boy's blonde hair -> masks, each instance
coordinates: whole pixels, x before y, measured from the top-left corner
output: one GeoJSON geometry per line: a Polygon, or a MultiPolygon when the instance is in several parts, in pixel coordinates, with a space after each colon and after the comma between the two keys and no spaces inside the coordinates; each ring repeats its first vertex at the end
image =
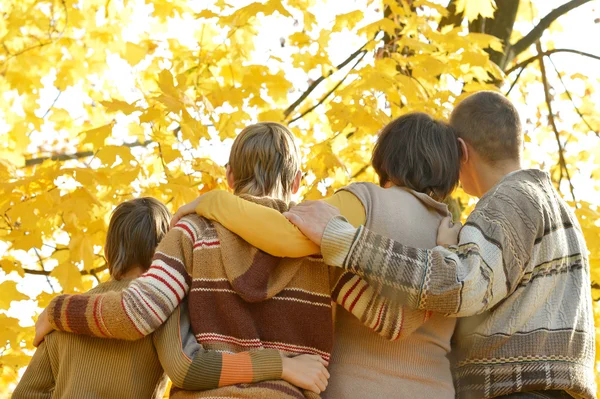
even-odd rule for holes
{"type": "Polygon", "coordinates": [[[300,169],[300,157],[298,149],[294,142],[294,137],[287,127],[275,122],[263,122],[246,127],[236,138],[232,147],[229,160],[229,166],[234,179],[234,194],[248,194],[256,196],[267,196],[282,199],[288,201],[293,189],[293,184],[297,173],[300,169]]]}
{"type": "Polygon", "coordinates": [[[166,206],[156,199],[149,197],[143,197],[124,202],[117,206],[112,214],[108,228],[105,249],[105,253],[109,267],[109,271],[112,278],[119,280],[134,267],[139,266],[145,271],[149,268],[156,248],[169,229],[171,215],[166,206]]]}

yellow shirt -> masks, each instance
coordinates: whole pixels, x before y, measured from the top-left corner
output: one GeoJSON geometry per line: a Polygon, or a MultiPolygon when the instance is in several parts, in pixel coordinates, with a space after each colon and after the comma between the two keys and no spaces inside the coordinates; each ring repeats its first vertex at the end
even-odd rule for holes
{"type": "MultiPolygon", "coordinates": [[[[227,229],[234,232],[252,245],[274,256],[281,257],[297,258],[320,253],[320,248],[301,233],[299,229],[290,222],[278,211],[242,199],[226,191],[214,190],[202,196],[196,211],[199,215],[212,220],[216,220],[227,229]]],[[[350,223],[356,227],[365,223],[366,217],[364,208],[358,197],[347,191],[339,191],[331,197],[323,200],[339,209],[341,213],[350,223]]]]}

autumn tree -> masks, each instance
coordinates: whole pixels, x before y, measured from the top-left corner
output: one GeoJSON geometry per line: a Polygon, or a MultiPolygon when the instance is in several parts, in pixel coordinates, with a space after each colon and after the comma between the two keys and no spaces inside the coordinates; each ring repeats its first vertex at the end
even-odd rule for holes
{"type": "MultiPolygon", "coordinates": [[[[263,119],[288,123],[298,138],[304,157],[304,198],[319,198],[354,180],[373,181],[370,154],[378,130],[390,120],[410,111],[423,111],[444,119],[460,98],[480,89],[498,90],[508,95],[526,114],[526,165],[548,169],[560,191],[576,210],[589,244],[595,300],[600,299],[600,226],[597,195],[600,190],[600,117],[594,109],[599,79],[578,73],[577,64],[600,58],[576,46],[558,47],[554,44],[566,33],[560,30],[561,19],[574,12],[591,27],[595,11],[589,0],[556,1],[538,0],[372,0],[340,1],[292,0],[236,1],[132,0],[8,0],[0,3],[0,255],[0,396],[10,393],[32,352],[32,316],[58,292],[82,292],[108,277],[103,248],[109,213],[121,201],[140,195],[157,197],[174,209],[210,189],[225,188],[223,163],[232,138],[247,124],[263,119]],[[554,62],[560,57],[571,57],[575,70],[558,69],[554,62]]],[[[450,203],[457,213],[468,214],[475,201],[458,190],[450,203]]]]}

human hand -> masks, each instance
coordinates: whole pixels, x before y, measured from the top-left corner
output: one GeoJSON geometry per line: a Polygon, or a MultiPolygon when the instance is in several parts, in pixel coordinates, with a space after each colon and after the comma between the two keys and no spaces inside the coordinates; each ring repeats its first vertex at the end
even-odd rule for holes
{"type": "Polygon", "coordinates": [[[305,201],[296,206],[292,207],[289,211],[282,214],[292,223],[297,226],[304,235],[320,247],[323,234],[329,221],[334,217],[340,215],[339,209],[322,201],[305,201]]]}
{"type": "Polygon", "coordinates": [[[456,223],[452,222],[452,216],[447,216],[442,220],[438,229],[437,238],[437,245],[445,246],[456,245],[458,244],[458,239],[459,235],[462,225],[460,222],[456,223]]]}
{"type": "Polygon", "coordinates": [[[294,357],[287,357],[282,354],[282,367],[283,365],[282,379],[300,388],[319,394],[326,389],[330,375],[326,368],[327,362],[317,355],[301,355],[294,357]]]}
{"type": "Polygon", "coordinates": [[[198,206],[201,200],[202,196],[200,196],[191,202],[180,207],[173,216],[170,223],[170,228],[172,228],[178,223],[181,218],[190,214],[195,214],[197,206],[198,206]]]}
{"type": "Polygon", "coordinates": [[[45,309],[40,315],[37,320],[35,326],[35,335],[33,343],[33,347],[38,347],[44,339],[44,337],[50,333],[54,330],[52,326],[49,321],[47,313],[47,309],[45,309]]]}

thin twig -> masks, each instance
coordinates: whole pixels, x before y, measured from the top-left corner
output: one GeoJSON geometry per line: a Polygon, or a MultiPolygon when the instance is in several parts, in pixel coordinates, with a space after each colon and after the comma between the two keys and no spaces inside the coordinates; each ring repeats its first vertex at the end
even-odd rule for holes
{"type": "MultiPolygon", "coordinates": [[[[98,273],[108,269],[108,265],[106,264],[96,268],[88,270],[84,270],[80,271],[81,276],[82,275],[92,275],[92,273],[98,273]]],[[[35,275],[40,275],[49,276],[52,272],[44,270],[39,270],[23,268],[23,271],[28,274],[35,275]]]]}
{"type": "Polygon", "coordinates": [[[330,95],[334,93],[350,74],[364,58],[368,52],[364,51],[362,55],[352,67],[340,81],[330,90],[314,105],[290,121],[289,124],[290,124],[302,118],[309,113],[313,111],[318,107],[324,103],[330,95]]]}
{"type": "MultiPolygon", "coordinates": [[[[94,151],[83,151],[70,154],[57,154],[47,157],[34,158],[26,160],[25,167],[29,167],[35,165],[40,164],[49,159],[55,161],[63,161],[84,158],[89,157],[94,155],[94,151]]],[[[148,140],[144,142],[137,141],[133,143],[125,143],[121,145],[130,148],[141,147],[145,147],[154,142],[152,140],[148,140]]]]}
{"type": "Polygon", "coordinates": [[[592,128],[592,127],[586,119],[579,108],[575,103],[573,98],[565,83],[556,66],[549,56],[548,59],[552,65],[569,99],[577,113],[580,117],[586,126],[600,138],[600,133],[592,128]]]}
{"type": "Polygon", "coordinates": [[[57,102],[63,92],[61,91],[59,91],[58,95],[57,95],[52,103],[43,115],[41,119],[45,119],[46,117],[53,108],[57,102]]]}
{"type": "MultiPolygon", "coordinates": [[[[577,50],[571,49],[551,49],[541,54],[544,56],[549,56],[553,54],[560,53],[568,53],[580,55],[586,57],[592,58],[593,59],[600,60],[600,56],[585,52],[577,50]]],[[[535,55],[513,66],[504,72],[505,74],[509,74],[520,68],[523,68],[527,66],[538,59],[539,55],[535,55]]]]}
{"type": "Polygon", "coordinates": [[[314,91],[319,84],[334,73],[336,71],[341,69],[347,65],[364,51],[364,49],[373,39],[364,44],[357,50],[348,57],[341,63],[336,66],[335,70],[331,70],[310,84],[306,91],[303,92],[297,100],[293,103],[284,111],[284,115],[286,118],[308,97],[312,91],[314,91]]]}
{"type": "Polygon", "coordinates": [[[516,85],[521,76],[525,69],[525,67],[521,67],[521,68],[515,79],[511,85],[509,89],[506,93],[505,96],[507,96],[511,93],[513,89],[516,85]]]}
{"type": "Polygon", "coordinates": [[[552,99],[550,93],[550,88],[544,63],[544,57],[541,45],[539,41],[536,44],[538,53],[538,57],[544,90],[545,99],[548,110],[548,118],[555,135],[559,151],[559,163],[561,170],[565,172],[569,184],[571,196],[575,202],[576,200],[574,189],[564,155],[564,148],[560,139],[560,134],[557,127],[552,107],[552,99]]]}
{"type": "MultiPolygon", "coordinates": [[[[34,252],[36,253],[36,257],[37,256],[41,267],[43,272],[47,271],[45,269],[44,262],[37,248],[34,248],[34,252]]],[[[53,293],[57,292],[55,291],[50,279],[49,278],[49,274],[47,274],[46,276],[45,274],[46,280],[52,292],[53,293]]]]}

